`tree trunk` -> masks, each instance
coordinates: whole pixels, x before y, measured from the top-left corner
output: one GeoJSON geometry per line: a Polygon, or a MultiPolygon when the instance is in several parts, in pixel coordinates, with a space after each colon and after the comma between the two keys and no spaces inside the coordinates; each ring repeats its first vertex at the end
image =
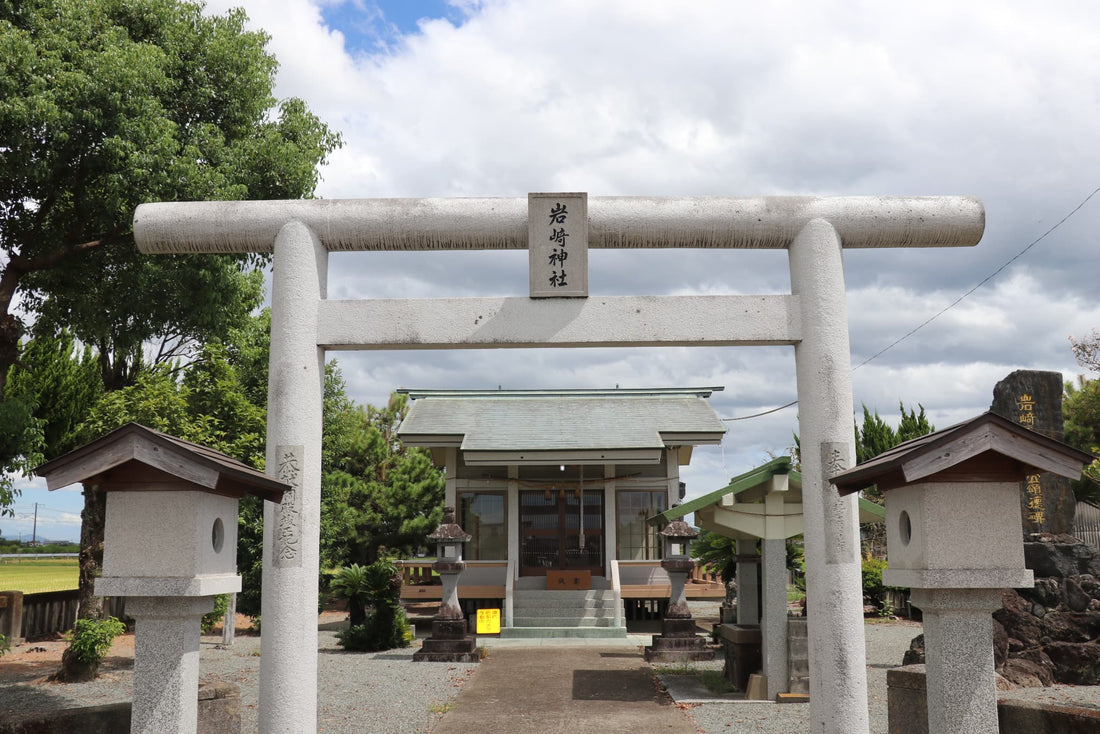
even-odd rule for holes
{"type": "Polygon", "coordinates": [[[25,333],[22,323],[14,315],[4,314],[0,319],[0,398],[2,398],[5,392],[7,376],[12,366],[18,362],[20,351],[20,341],[25,333]]]}
{"type": "MultiPolygon", "coordinates": [[[[103,599],[92,594],[94,579],[100,575],[102,564],[106,499],[106,495],[97,484],[87,483],[83,491],[85,502],[82,513],[81,544],[79,559],[79,597],[77,619],[103,619],[103,599]]],[[[90,664],[80,660],[73,654],[70,646],[63,654],[60,668],[50,679],[58,682],[82,682],[93,680],[97,674],[98,664],[90,664]]]]}
{"type": "Polygon", "coordinates": [[[98,484],[84,484],[84,510],[82,511],[81,548],[79,559],[79,591],[78,618],[87,619],[99,619],[103,617],[103,608],[102,599],[93,594],[94,579],[100,575],[103,557],[106,499],[106,493],[101,490],[98,484]]]}
{"type": "Polygon", "coordinates": [[[60,669],[49,677],[50,682],[67,683],[79,683],[93,681],[98,675],[99,663],[88,663],[78,658],[70,647],[63,652],[60,669]]]}

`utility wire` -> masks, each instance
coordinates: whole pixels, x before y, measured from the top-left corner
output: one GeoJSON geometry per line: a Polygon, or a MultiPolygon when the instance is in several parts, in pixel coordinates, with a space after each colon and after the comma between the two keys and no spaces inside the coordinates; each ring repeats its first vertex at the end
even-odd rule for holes
{"type": "MultiPolygon", "coordinates": [[[[1096,187],[1081,202],[1062,218],[980,282],[961,295],[947,306],[887,346],[861,362],[852,368],[853,372],[872,361],[912,336],[950,310],[987,283],[993,279],[1019,258],[1052,233],[1072,217],[1100,192],[1100,187],[1096,187]]],[[[768,410],[750,415],[730,418],[721,418],[725,422],[730,422],[751,419],[764,416],[793,406],[799,403],[797,399],[784,405],[768,410]]]]}
{"type": "Polygon", "coordinates": [[[979,283],[958,297],[953,302],[889,345],[865,360],[853,368],[853,372],[896,346],[953,308],[970,295],[990,281],[1053,232],[1074,215],[1098,193],[1100,193],[1100,187],[1097,187],[1072,210],[1061,219],[979,283]]]}

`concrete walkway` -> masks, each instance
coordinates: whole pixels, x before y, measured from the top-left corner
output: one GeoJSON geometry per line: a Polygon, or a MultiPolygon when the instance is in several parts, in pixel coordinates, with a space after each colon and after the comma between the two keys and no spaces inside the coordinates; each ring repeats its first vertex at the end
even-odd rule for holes
{"type": "Polygon", "coordinates": [[[454,706],[433,729],[434,734],[605,734],[611,732],[657,732],[677,734],[696,734],[697,728],[691,717],[673,705],[668,696],[657,689],[650,667],[644,661],[639,648],[620,644],[607,646],[493,646],[473,677],[462,689],[454,706]]]}

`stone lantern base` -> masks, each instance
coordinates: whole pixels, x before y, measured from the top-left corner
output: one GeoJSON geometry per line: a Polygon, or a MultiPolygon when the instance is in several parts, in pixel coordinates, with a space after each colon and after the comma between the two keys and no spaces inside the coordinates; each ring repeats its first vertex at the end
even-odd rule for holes
{"type": "Polygon", "coordinates": [[[694,618],[682,618],[662,619],[661,634],[653,637],[652,645],[646,646],[644,654],[646,662],[668,662],[672,663],[698,661],[709,661],[715,659],[715,651],[707,646],[707,639],[697,634],[694,618]]]}
{"type": "Polygon", "coordinates": [[[432,622],[432,635],[423,641],[421,649],[413,654],[413,662],[434,662],[479,663],[480,657],[475,636],[467,633],[467,624],[465,619],[457,619],[441,620],[437,619],[432,622]]]}

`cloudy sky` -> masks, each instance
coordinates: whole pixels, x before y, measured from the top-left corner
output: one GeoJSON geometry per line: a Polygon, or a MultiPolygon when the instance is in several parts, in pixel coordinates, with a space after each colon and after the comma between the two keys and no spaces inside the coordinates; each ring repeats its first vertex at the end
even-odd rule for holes
{"type": "MultiPolygon", "coordinates": [[[[1079,372],[1067,338],[1099,327],[1100,193],[1059,224],[1100,186],[1100,6],[1093,2],[939,1],[905,5],[847,0],[814,3],[638,0],[452,0],[448,2],[393,0],[208,0],[211,14],[242,4],[280,62],[277,96],[298,96],[345,137],[345,147],[333,156],[318,192],[324,198],[471,196],[525,196],[528,191],[586,191],[590,195],[976,195],[985,202],[986,236],[974,249],[850,250],[845,256],[853,366],[859,365],[940,312],[1003,267],[997,275],[923,328],[852,372],[855,400],[895,422],[898,402],[923,405],[941,428],[989,408],[994,383],[1017,368],[1056,370],[1070,380],[1079,372]]],[[[796,399],[792,347],[338,353],[353,398],[379,404],[396,387],[496,388],[723,385],[711,402],[724,419],[756,414],[796,399]]],[[[332,256],[329,296],[334,298],[527,295],[526,252],[486,253],[351,253],[332,256]]],[[[784,252],[666,250],[613,252],[599,249],[590,255],[591,294],[786,293],[791,285],[784,252]]],[[[786,450],[797,427],[797,406],[760,418],[731,422],[723,448],[699,449],[685,477],[692,497],[786,450]]],[[[26,491],[18,504],[23,516],[37,500],[54,513],[79,506],[79,497],[26,491]]],[[[4,535],[29,532],[29,524],[3,520],[4,535]]]]}

